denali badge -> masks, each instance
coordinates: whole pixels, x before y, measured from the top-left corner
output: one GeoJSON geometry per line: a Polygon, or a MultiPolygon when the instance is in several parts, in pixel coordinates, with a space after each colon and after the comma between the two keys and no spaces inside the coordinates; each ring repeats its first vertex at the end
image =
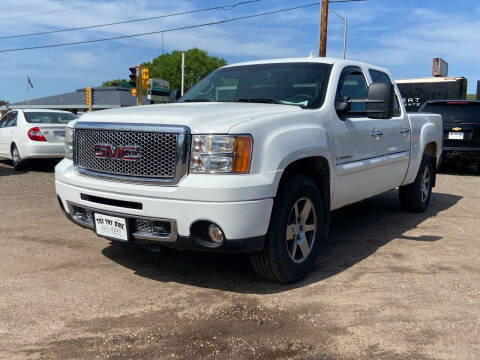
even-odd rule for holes
{"type": "Polygon", "coordinates": [[[101,144],[96,144],[93,149],[94,157],[100,159],[112,159],[116,160],[137,161],[142,157],[141,152],[141,148],[137,146],[117,146],[101,144]]]}

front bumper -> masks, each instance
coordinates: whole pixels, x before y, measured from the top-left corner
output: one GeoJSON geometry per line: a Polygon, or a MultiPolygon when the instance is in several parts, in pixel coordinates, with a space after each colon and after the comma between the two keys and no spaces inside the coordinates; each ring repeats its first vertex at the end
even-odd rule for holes
{"type": "Polygon", "coordinates": [[[197,235],[187,236],[179,236],[177,231],[176,221],[167,219],[158,219],[138,217],[133,217],[129,215],[82,207],[76,204],[68,203],[68,211],[64,208],[63,203],[60,198],[58,198],[60,206],[65,216],[74,223],[82,227],[95,231],[94,225],[84,217],[74,213],[76,209],[88,209],[89,211],[114,216],[126,218],[128,223],[129,235],[128,241],[123,241],[106,237],[107,239],[128,245],[147,246],[161,246],[170,247],[179,250],[189,250],[228,253],[240,253],[260,251],[264,247],[265,236],[259,236],[242,239],[229,239],[220,244],[214,244],[197,235]],[[142,231],[138,231],[135,226],[136,220],[145,221],[167,222],[170,224],[169,228],[170,233],[152,235],[142,231]]]}
{"type": "Polygon", "coordinates": [[[172,237],[161,239],[135,236],[133,226],[129,237],[132,243],[153,243],[177,248],[216,251],[255,251],[263,247],[263,239],[268,230],[273,203],[273,198],[281,173],[264,174],[243,176],[203,175],[189,175],[176,186],[149,185],[111,181],[80,175],[73,170],[71,161],[63,160],[56,168],[56,192],[65,214],[78,224],[71,210],[72,205],[90,209],[99,213],[118,215],[131,222],[138,218],[169,222],[176,233],[172,237]],[[214,223],[222,229],[225,239],[221,245],[212,247],[197,235],[198,223],[214,223]]]}

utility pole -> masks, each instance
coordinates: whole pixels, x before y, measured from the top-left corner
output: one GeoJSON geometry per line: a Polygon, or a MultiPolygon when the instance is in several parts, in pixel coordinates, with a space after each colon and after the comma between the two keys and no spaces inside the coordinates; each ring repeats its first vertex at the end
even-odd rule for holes
{"type": "Polygon", "coordinates": [[[181,73],[181,94],[182,98],[184,94],[184,79],[185,61],[185,54],[186,53],[182,52],[182,56],[181,73]]]}
{"type": "Polygon", "coordinates": [[[162,34],[162,55],[164,55],[164,32],[160,33],[162,34]]]}
{"type": "Polygon", "coordinates": [[[319,48],[319,57],[326,57],[327,36],[328,14],[328,12],[329,0],[322,0],[321,9],[321,23],[320,27],[319,48]]]}

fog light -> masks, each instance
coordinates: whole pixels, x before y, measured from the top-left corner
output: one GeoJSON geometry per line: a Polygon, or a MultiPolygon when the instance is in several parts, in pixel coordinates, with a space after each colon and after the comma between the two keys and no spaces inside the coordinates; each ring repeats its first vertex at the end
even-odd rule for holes
{"type": "Polygon", "coordinates": [[[224,238],[222,230],[216,225],[214,224],[210,224],[208,228],[208,233],[212,242],[217,243],[217,244],[222,243],[224,238]]]}

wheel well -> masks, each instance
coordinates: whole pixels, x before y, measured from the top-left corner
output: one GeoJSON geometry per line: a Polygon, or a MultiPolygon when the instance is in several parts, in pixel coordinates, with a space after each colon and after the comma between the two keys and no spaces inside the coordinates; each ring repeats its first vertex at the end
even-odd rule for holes
{"type": "Polygon", "coordinates": [[[437,157],[437,144],[434,142],[430,142],[425,148],[424,153],[436,159],[437,157]]]}
{"type": "Polygon", "coordinates": [[[436,179],[437,157],[437,145],[435,142],[430,142],[426,147],[425,146],[424,155],[429,155],[432,159],[434,171],[432,183],[432,187],[435,187],[436,183],[436,179]]]}
{"type": "Polygon", "coordinates": [[[314,157],[311,157],[300,159],[289,164],[284,171],[280,182],[279,189],[285,181],[295,175],[301,174],[309,176],[317,185],[321,192],[323,200],[325,219],[325,236],[328,237],[330,214],[330,169],[328,160],[323,157],[318,156],[314,157]]]}

